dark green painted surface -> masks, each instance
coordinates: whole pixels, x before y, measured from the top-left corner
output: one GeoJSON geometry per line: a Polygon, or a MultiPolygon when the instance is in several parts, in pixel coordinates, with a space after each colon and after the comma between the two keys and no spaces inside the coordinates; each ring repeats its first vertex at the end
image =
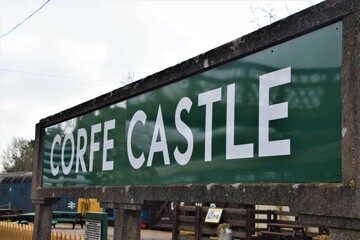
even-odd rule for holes
{"type": "MultiPolygon", "coordinates": [[[[308,34],[177,82],[113,105],[76,118],[70,121],[46,128],[44,162],[44,186],[60,187],[78,185],[132,185],[194,183],[269,182],[341,182],[341,84],[342,40],[342,23],[339,22],[308,34]],[[288,117],[270,121],[269,141],[291,139],[290,155],[259,157],[258,153],[259,143],[259,76],[291,66],[291,82],[270,89],[270,104],[288,102],[288,117]],[[59,165],[59,172],[53,177],[49,163],[52,144],[56,133],[63,139],[64,134],[71,132],[77,143],[77,131],[80,127],[87,130],[87,149],[84,156],[87,171],[75,173],[76,165],[76,148],[74,152],[74,163],[68,176],[63,174],[61,164],[62,147],[57,143],[53,153],[54,166],[59,165]],[[235,82],[235,144],[254,144],[254,157],[231,160],[226,160],[226,122],[227,86],[235,82]],[[192,131],[194,143],[190,161],[184,165],[178,164],[173,156],[176,146],[181,153],[187,150],[188,142],[175,126],[175,111],[180,100],[187,96],[192,103],[189,113],[183,109],[181,119],[192,131]],[[204,161],[205,147],[204,139],[205,133],[205,106],[199,106],[198,95],[211,90],[221,88],[221,101],[213,103],[213,116],[211,161],[204,161]],[[147,166],[149,152],[159,107],[162,114],[170,164],[166,163],[163,151],[154,152],[152,166],[147,166]],[[145,162],[136,170],[129,163],[127,148],[127,131],[131,119],[139,109],[147,115],[145,125],[139,122],[135,124],[132,134],[131,147],[134,157],[138,158],[143,154],[145,162]],[[107,151],[107,161],[113,160],[113,170],[102,171],[104,122],[115,119],[115,127],[109,130],[107,139],[113,139],[113,148],[107,151]],[[95,142],[99,142],[99,151],[94,151],[94,164],[93,171],[89,173],[91,126],[101,122],[101,132],[95,134],[95,142]]],[[[65,167],[71,157],[71,145],[68,141],[64,150],[65,167]]],[[[156,142],[165,141],[158,131],[156,142]]],[[[84,145],[82,138],[79,146],[84,145]]]]}

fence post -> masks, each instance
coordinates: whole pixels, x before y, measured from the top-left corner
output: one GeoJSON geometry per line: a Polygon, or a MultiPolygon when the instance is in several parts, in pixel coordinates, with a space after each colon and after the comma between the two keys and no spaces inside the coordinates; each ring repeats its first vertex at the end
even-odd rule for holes
{"type": "Polygon", "coordinates": [[[273,218],[274,222],[278,222],[279,218],[278,220],[278,215],[277,211],[273,211],[273,218]]]}
{"type": "Polygon", "coordinates": [[[30,240],[32,239],[33,229],[34,231],[33,225],[25,225],[26,227],[27,235],[27,239],[30,240]]]}
{"type": "Polygon", "coordinates": [[[251,240],[252,238],[253,231],[252,230],[252,209],[248,208],[246,210],[246,240],[251,240]]]}
{"type": "Polygon", "coordinates": [[[174,208],[174,213],[175,211],[173,219],[172,238],[172,240],[176,240],[176,238],[178,234],[178,229],[177,231],[178,225],[178,220],[177,222],[179,207],[180,206],[176,204],[174,208]]]}
{"type": "Polygon", "coordinates": [[[267,223],[271,223],[273,221],[272,218],[272,211],[271,210],[267,210],[267,223]]]}
{"type": "Polygon", "coordinates": [[[52,231],[51,234],[51,238],[49,239],[53,240],[57,240],[56,236],[57,234],[57,232],[56,231],[52,231]]]}
{"type": "Polygon", "coordinates": [[[196,240],[200,240],[201,238],[201,232],[200,228],[201,220],[201,208],[200,206],[196,206],[196,212],[195,229],[195,238],[196,240]]]}

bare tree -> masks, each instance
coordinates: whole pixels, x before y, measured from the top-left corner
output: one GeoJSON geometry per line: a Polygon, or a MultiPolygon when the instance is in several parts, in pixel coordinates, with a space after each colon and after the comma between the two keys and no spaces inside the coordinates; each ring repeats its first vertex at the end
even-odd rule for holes
{"type": "Polygon", "coordinates": [[[318,3],[324,0],[310,0],[294,1],[285,0],[281,1],[252,1],[249,10],[253,16],[250,21],[252,23],[257,25],[257,27],[262,27],[266,25],[270,24],[287,16],[318,3]]]}
{"type": "Polygon", "coordinates": [[[34,140],[27,140],[24,138],[14,138],[7,148],[3,152],[0,157],[1,162],[5,171],[8,172],[15,172],[32,171],[33,158],[34,150],[34,140]]]}
{"type": "Polygon", "coordinates": [[[253,17],[251,20],[251,22],[256,24],[259,28],[265,25],[271,24],[271,23],[276,21],[276,13],[275,9],[269,6],[267,1],[266,6],[262,5],[254,5],[253,2],[250,6],[250,12],[252,13],[253,17]]]}
{"type": "Polygon", "coordinates": [[[127,72],[127,74],[124,74],[121,80],[120,81],[121,84],[126,85],[131,83],[135,81],[135,72],[127,72]]]}

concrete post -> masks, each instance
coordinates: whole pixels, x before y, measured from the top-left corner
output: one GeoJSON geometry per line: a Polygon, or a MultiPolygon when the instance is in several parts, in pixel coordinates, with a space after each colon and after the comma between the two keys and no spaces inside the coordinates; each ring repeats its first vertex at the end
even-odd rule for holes
{"type": "Polygon", "coordinates": [[[53,213],[52,208],[52,204],[56,203],[59,199],[60,198],[55,198],[53,199],[48,199],[45,201],[40,201],[36,202],[34,201],[36,204],[35,213],[34,224],[33,239],[51,239],[51,233],[52,221],[53,213]]]}
{"type": "Polygon", "coordinates": [[[122,204],[115,208],[114,232],[114,240],[140,239],[140,228],[141,210],[141,206],[139,205],[132,205],[122,204]]]}
{"type": "Polygon", "coordinates": [[[340,240],[338,239],[345,240],[356,240],[360,239],[360,231],[356,230],[340,229],[331,228],[330,231],[330,240],[340,240]]]}

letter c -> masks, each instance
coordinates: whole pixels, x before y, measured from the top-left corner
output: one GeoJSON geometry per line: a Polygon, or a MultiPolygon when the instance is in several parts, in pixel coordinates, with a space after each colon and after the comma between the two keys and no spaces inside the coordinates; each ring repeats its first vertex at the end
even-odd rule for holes
{"type": "Polygon", "coordinates": [[[138,169],[144,164],[145,160],[145,157],[143,152],[140,156],[141,157],[136,158],[133,153],[131,145],[132,141],[132,133],[137,122],[140,122],[145,126],[146,119],[147,117],[145,113],[142,110],[138,110],[133,116],[130,122],[128,130],[127,139],[127,150],[129,161],[131,165],[134,169],[138,169]]]}
{"type": "Polygon", "coordinates": [[[50,163],[51,171],[52,175],[55,176],[58,174],[59,170],[59,166],[58,164],[55,168],[53,160],[53,154],[55,146],[58,142],[59,145],[61,145],[61,138],[59,134],[57,134],[54,138],[51,149],[50,159],[50,163]]]}

